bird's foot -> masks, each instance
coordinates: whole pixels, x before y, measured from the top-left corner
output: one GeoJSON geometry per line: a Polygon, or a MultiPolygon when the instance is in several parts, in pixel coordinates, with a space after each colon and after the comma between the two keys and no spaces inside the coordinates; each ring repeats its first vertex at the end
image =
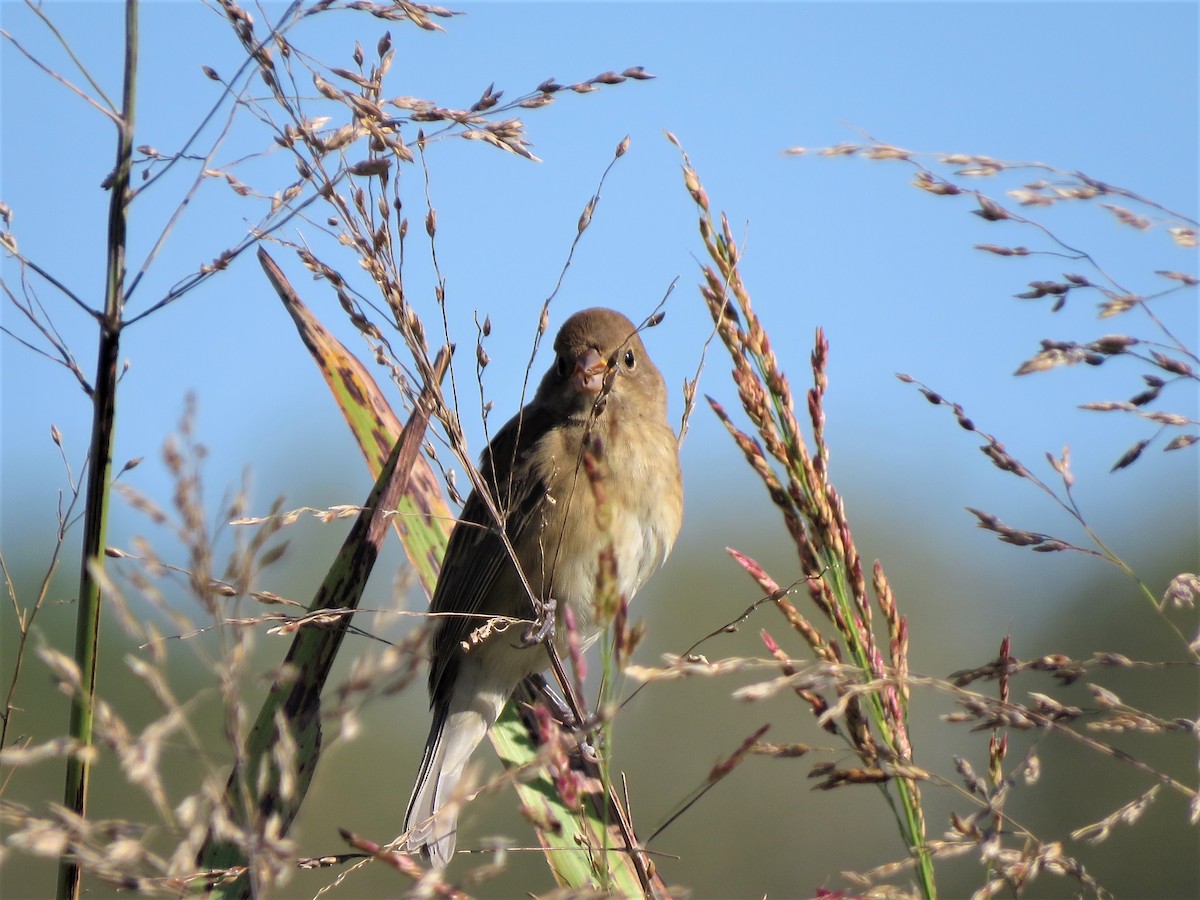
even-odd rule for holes
{"type": "Polygon", "coordinates": [[[599,726],[599,718],[595,714],[587,716],[581,723],[568,704],[556,691],[540,672],[526,677],[535,700],[544,703],[551,715],[563,729],[576,734],[587,734],[599,726]]]}
{"type": "Polygon", "coordinates": [[[550,685],[542,674],[538,673],[526,677],[527,686],[531,693],[531,697],[545,704],[551,715],[565,731],[573,735],[576,739],[579,752],[584,762],[594,764],[598,762],[599,754],[592,739],[601,723],[599,716],[594,713],[586,716],[581,722],[567,704],[550,685]]]}
{"type": "Polygon", "coordinates": [[[545,601],[535,599],[533,603],[537,617],[536,621],[529,625],[522,634],[519,646],[523,648],[528,648],[542,644],[554,636],[555,628],[556,601],[552,599],[545,601]]]}

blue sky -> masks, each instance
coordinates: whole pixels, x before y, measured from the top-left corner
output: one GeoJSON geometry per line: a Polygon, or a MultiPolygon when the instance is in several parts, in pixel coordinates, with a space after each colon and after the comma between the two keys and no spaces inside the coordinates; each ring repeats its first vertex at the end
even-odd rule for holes
{"type": "MultiPolygon", "coordinates": [[[[552,329],[577,307],[609,304],[637,319],[649,313],[678,278],[664,322],[645,338],[672,391],[672,419],[682,412],[682,379],[694,375],[710,325],[695,288],[701,243],[667,129],[685,146],[713,201],[745,239],[744,275],[794,388],[804,390],[814,328],[823,327],[831,343],[827,412],[834,476],[867,540],[863,555],[937,576],[893,575],[903,604],[993,603],[980,645],[988,647],[1022,609],[1046,608],[1051,567],[1077,582],[1093,569],[1016,550],[975,529],[963,506],[983,507],[1019,527],[1080,537],[1041,495],[986,463],[974,440],[892,375],[906,371],[952,398],[1049,481],[1043,453],[1071,445],[1080,503],[1097,529],[1138,568],[1195,543],[1199,448],[1163,454],[1156,444],[1135,467],[1109,475],[1116,457],[1151,428],[1132,419],[1077,410],[1087,400],[1124,400],[1140,389],[1140,368],[1119,361],[1016,378],[1012,373],[1045,339],[1088,340],[1110,332],[1154,335],[1144,316],[1097,320],[1094,296],[1072,296],[1063,311],[1014,297],[1032,279],[1056,279],[1085,265],[1053,256],[1003,260],[971,249],[978,242],[1048,247],[1036,231],[974,217],[967,199],[935,197],[910,187],[912,169],[901,162],[784,154],[784,149],[861,141],[864,134],[916,151],[1037,161],[1119,185],[1195,219],[1197,203],[1197,5],[1186,3],[466,3],[438,34],[343,11],[322,15],[293,32],[292,42],[328,64],[349,68],[355,39],[370,53],[387,26],[398,49],[387,92],[468,107],[490,83],[515,98],[551,76],[564,84],[639,64],[658,77],[560,97],[548,108],[523,113],[539,164],[458,139],[429,146],[430,196],[438,214],[437,253],[458,360],[463,417],[473,454],[483,448],[473,373],[474,316],[493,321],[484,387],[497,423],[515,411],[539,308],[558,280],[581,212],[622,137],[631,136],[551,309],[552,329]]],[[[215,279],[127,331],[115,459],[147,458],[126,480],[160,501],[171,491],[158,451],[194,392],[212,504],[249,469],[257,513],[283,492],[289,507],[360,503],[371,482],[318,374],[250,252],[215,279]]],[[[113,160],[113,131],[92,108],[44,76],[7,42],[0,43],[0,186],[21,250],[97,307],[103,280],[106,195],[98,188],[113,160]]],[[[8,561],[43,558],[65,474],[49,432],[57,425],[76,475],[87,444],[91,410],[71,375],[3,336],[0,342],[0,542],[8,561]]],[[[220,94],[200,65],[233,75],[239,49],[218,14],[199,3],[146,3],[136,143],[173,153],[220,94]]],[[[759,532],[778,521],[710,411],[699,408],[682,451],[689,507],[677,554],[714,558],[731,542],[755,556],[759,532]]],[[[1139,233],[1096,206],[1062,205],[1030,212],[1067,243],[1085,249],[1125,286],[1148,293],[1168,286],[1154,270],[1196,271],[1196,252],[1175,245],[1161,220],[1139,233]]],[[[128,305],[134,315],[242,235],[262,208],[211,178],[190,204],[128,305]]],[[[109,96],[119,96],[120,4],[49,3],[48,12],[109,96]]],[[[268,194],[295,178],[281,154],[234,164],[271,145],[268,130],[243,114],[214,161],[268,194]]],[[[424,188],[418,168],[408,168],[403,193],[411,225],[405,274],[410,298],[431,327],[439,322],[424,230],[424,188]]],[[[140,267],[187,185],[175,177],[138,200],[131,224],[131,268],[140,267]]],[[[3,0],[0,27],[81,86],[85,82],[24,4],[3,0]]],[[[370,357],[326,287],[311,280],[286,247],[270,250],[317,314],[353,348],[370,357]]],[[[42,282],[36,294],[90,376],[95,342],[89,319],[42,282]]],[[[1161,319],[1193,350],[1200,344],[1195,289],[1162,300],[1161,319]]],[[[710,350],[700,389],[732,407],[737,398],[718,348],[710,350]]],[[[1159,406],[1200,419],[1195,388],[1176,385],[1159,406]]],[[[110,542],[124,546],[148,524],[118,508],[110,542]]],[[[971,182],[1016,209],[1007,193],[1038,173],[971,182]]],[[[5,300],[2,324],[34,344],[40,340],[5,300]]],[[[300,224],[288,239],[322,241],[320,227],[300,224]]],[[[324,245],[331,262],[352,273],[354,260],[324,245]]],[[[19,290],[18,267],[3,260],[4,283],[19,290]]]]}
{"type": "MultiPolygon", "coordinates": [[[[1189,213],[1196,203],[1196,8],[1189,4],[482,4],[435,35],[392,24],[397,51],[390,90],[466,106],[491,82],[513,97],[551,76],[565,82],[640,64],[659,77],[574,96],[525,116],[538,165],[464,141],[445,141],[431,150],[431,194],[439,216],[439,258],[447,283],[451,328],[462,346],[472,344],[476,310],[495,324],[485,387],[502,415],[514,410],[536,310],[559,275],[578,215],[619,139],[630,134],[632,150],[616,167],[554,308],[556,323],[574,308],[600,303],[644,314],[680,279],[651,348],[674,388],[695,370],[707,322],[694,290],[698,241],[667,128],[686,146],[712,198],[747,239],[746,269],[752,291],[796,384],[802,384],[813,328],[823,326],[832,341],[831,431],[835,456],[902,494],[911,480],[977,479],[986,494],[999,482],[940,417],[890,377],[905,370],[966,403],[974,415],[1028,458],[1070,442],[1101,499],[1145,478],[1195,487],[1195,460],[1180,453],[1115,477],[1100,474],[1143,429],[1073,408],[1086,399],[1122,399],[1134,391],[1132,372],[1062,371],[1018,380],[1009,375],[1042,338],[1088,338],[1125,325],[1098,321],[1086,299],[1053,316],[1044,304],[1010,299],[1032,278],[1057,277],[1063,267],[1051,261],[996,260],[969,249],[976,241],[1031,243],[1036,235],[977,221],[966,202],[930,197],[907,186],[911,173],[898,163],[781,155],[784,148],[858,141],[863,132],[912,150],[987,154],[1081,170],[1189,213]]],[[[349,446],[317,378],[248,254],[230,272],[129,332],[117,458],[153,456],[190,390],[199,396],[201,433],[213,452],[209,482],[223,486],[249,464],[266,497],[304,475],[316,447],[340,459],[349,446]]],[[[21,248],[84,296],[95,297],[102,282],[104,194],[97,187],[111,163],[111,131],[98,114],[35,70],[5,43],[0,182],[21,248]]],[[[143,71],[137,140],[169,154],[218,95],[199,65],[230,73],[238,50],[218,15],[197,3],[150,3],[143,9],[143,71]]],[[[87,407],[68,374],[5,339],[3,346],[4,518],[57,486],[62,472],[47,438],[51,421],[62,429],[76,465],[86,440],[87,407]]],[[[136,312],[243,233],[259,208],[211,180],[192,204],[129,305],[136,312]]],[[[1190,268],[1195,254],[1172,245],[1161,226],[1145,234],[1119,227],[1103,211],[1055,208],[1044,221],[1144,291],[1155,288],[1153,269],[1190,268]]],[[[119,5],[110,3],[57,4],[55,18],[110,96],[117,96],[119,5]]],[[[354,38],[372,49],[383,23],[342,11],[302,26],[293,39],[327,63],[347,65],[354,38]]],[[[178,199],[179,184],[167,182],[134,211],[132,261],[138,265],[178,199]]],[[[5,2],[3,26],[53,66],[68,65],[22,4],[5,2]]],[[[88,371],[91,342],[87,321],[44,286],[39,294],[88,371]]],[[[694,472],[729,454],[708,413],[700,410],[684,458],[694,472]]],[[[357,347],[328,296],[309,283],[286,249],[275,252],[321,316],[357,347]]],[[[410,296],[427,316],[434,310],[425,246],[410,239],[410,296]]],[[[267,144],[265,132],[246,119],[216,159],[223,164],[267,144]]],[[[1164,310],[1182,336],[1196,336],[1195,301],[1187,294],[1164,310]]],[[[279,170],[245,165],[238,176],[263,190],[281,185],[279,170]]],[[[701,390],[731,398],[720,359],[712,355],[701,390]]],[[[419,222],[423,197],[413,176],[408,211],[419,222]]],[[[163,476],[149,465],[137,477],[152,494],[163,476]]],[[[23,336],[30,332],[6,305],[3,322],[23,336]]]]}

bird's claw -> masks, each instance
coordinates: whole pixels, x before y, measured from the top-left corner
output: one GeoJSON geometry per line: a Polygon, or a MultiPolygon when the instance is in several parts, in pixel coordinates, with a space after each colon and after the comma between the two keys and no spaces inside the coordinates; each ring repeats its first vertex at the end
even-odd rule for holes
{"type": "Polygon", "coordinates": [[[578,745],[581,756],[586,763],[594,765],[599,763],[599,755],[595,747],[589,739],[582,739],[578,745]]]}
{"type": "Polygon", "coordinates": [[[551,715],[566,732],[576,737],[578,751],[585,762],[595,764],[599,759],[599,754],[591,739],[601,724],[600,717],[595,713],[588,715],[581,722],[567,704],[553,689],[540,672],[527,677],[531,691],[548,709],[551,715]]]}
{"type": "Polygon", "coordinates": [[[520,644],[521,648],[528,648],[542,644],[554,636],[555,624],[556,602],[551,598],[549,601],[534,600],[534,605],[537,616],[537,620],[526,628],[522,634],[520,644]]]}

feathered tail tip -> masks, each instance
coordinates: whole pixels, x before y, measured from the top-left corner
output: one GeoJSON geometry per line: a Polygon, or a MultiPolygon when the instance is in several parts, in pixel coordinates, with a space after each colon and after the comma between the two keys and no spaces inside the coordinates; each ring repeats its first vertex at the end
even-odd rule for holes
{"type": "Polygon", "coordinates": [[[449,807],[443,807],[434,818],[427,818],[417,823],[415,827],[408,829],[407,835],[402,845],[402,849],[410,853],[418,853],[437,868],[445,868],[454,854],[456,842],[456,818],[449,807]]]}
{"type": "Polygon", "coordinates": [[[453,856],[456,840],[458,803],[445,803],[458,781],[462,771],[447,770],[445,756],[445,725],[448,717],[446,709],[436,711],[413,792],[406,811],[404,826],[407,834],[402,848],[408,852],[420,854],[439,868],[444,868],[453,856]]]}
{"type": "MultiPolygon", "coordinates": [[[[409,852],[419,852],[439,868],[444,868],[453,856],[456,844],[458,815],[463,799],[457,792],[467,761],[498,714],[503,703],[489,699],[483,716],[477,709],[436,709],[414,789],[405,817],[406,836],[403,846],[409,852]]],[[[479,706],[478,698],[468,695],[479,706]]]]}

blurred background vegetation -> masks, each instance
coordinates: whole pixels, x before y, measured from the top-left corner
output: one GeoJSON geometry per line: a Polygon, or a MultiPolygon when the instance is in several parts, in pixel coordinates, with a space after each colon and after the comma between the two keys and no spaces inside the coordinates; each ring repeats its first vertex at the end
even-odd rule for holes
{"type": "MultiPolygon", "coordinates": [[[[1014,653],[1024,658],[1052,650],[1078,656],[1109,648],[1140,659],[1161,659],[1175,650],[1120,578],[1081,561],[1042,557],[981,541],[949,558],[944,549],[968,543],[960,535],[914,531],[911,520],[857,516],[853,486],[846,487],[863,550],[890,562],[890,578],[913,624],[913,672],[941,675],[993,658],[999,635],[1012,630],[1014,653]],[[1014,616],[1014,597],[1029,597],[1042,609],[1014,616]]],[[[824,792],[810,790],[807,760],[750,759],[652,844],[667,883],[690,887],[698,897],[799,896],[840,884],[837,874],[903,856],[894,824],[873,787],[863,786],[824,792]]],[[[785,694],[759,704],[735,703],[729,696],[736,680],[666,682],[642,691],[617,720],[616,768],[627,774],[637,824],[646,833],[705,778],[709,768],[758,725],[773,723],[766,739],[832,746],[797,699],[785,694]]],[[[739,614],[760,595],[721,550],[732,544],[755,554],[770,572],[794,570],[794,553],[771,523],[774,511],[732,461],[726,475],[739,512],[713,501],[694,501],[678,552],[638,599],[649,630],[637,659],[652,662],[662,652],[678,652],[739,614]]],[[[421,684],[364,709],[359,734],[330,747],[294,832],[304,855],[344,852],[336,828],[382,837],[396,830],[429,722],[421,684]]],[[[1119,897],[1189,897],[1200,885],[1185,803],[1167,793],[1133,827],[1119,828],[1102,845],[1071,847],[1097,879],[1119,897]]],[[[1097,758],[1057,735],[1041,737],[1042,781],[1015,794],[1010,812],[1035,833],[1057,836],[1103,816],[1148,787],[1146,779],[1115,761],[1097,758]]],[[[937,719],[954,708],[947,696],[918,688],[911,703],[917,762],[953,779],[950,756],[963,754],[981,771],[986,763],[986,740],[937,719]]],[[[293,528],[293,549],[266,581],[279,594],[302,599],[322,577],[346,526],[306,522],[293,528]]],[[[1190,716],[1200,698],[1196,678],[1168,671],[1110,673],[1105,682],[1129,703],[1169,715],[1190,716]]],[[[477,846],[484,835],[507,835],[517,846],[534,847],[532,831],[515,812],[510,791],[481,799],[466,815],[464,846],[477,846]]],[[[21,687],[22,733],[47,736],[62,733],[65,701],[36,664],[21,687]]],[[[153,821],[152,807],[129,788],[112,758],[101,761],[93,783],[93,816],[153,821]]],[[[482,896],[507,897],[554,886],[538,851],[510,854],[508,870],[477,892],[482,896]]],[[[1171,563],[1192,553],[1200,539],[1188,508],[1164,509],[1175,533],[1141,571],[1151,583],[1172,577],[1171,563]]],[[[1195,759],[1192,739],[1132,736],[1112,743],[1168,771],[1186,772],[1195,759]]],[[[117,701],[133,728],[159,715],[140,682],[115,664],[105,671],[104,695],[117,701]]],[[[10,853],[2,865],[7,896],[46,896],[54,877],[54,864],[10,853]]],[[[734,635],[722,635],[700,649],[711,657],[759,654],[758,627],[786,634],[775,611],[764,607],[734,635]]],[[[52,764],[16,773],[6,790],[7,799],[34,804],[61,792],[61,770],[52,764]]],[[[394,872],[368,865],[341,889],[344,896],[392,896],[403,889],[394,872]]],[[[217,700],[210,692],[195,712],[194,728],[210,739],[213,760],[228,759],[217,700]]],[[[969,858],[938,870],[944,897],[966,896],[980,884],[978,861],[969,858]]],[[[68,646],[75,621],[71,604],[49,606],[41,623],[46,644],[68,646]]],[[[401,562],[394,547],[378,567],[365,607],[390,609],[391,584],[401,562]]],[[[163,767],[168,788],[181,793],[194,785],[199,761],[183,747],[163,767]]],[[[183,693],[207,672],[182,644],[171,647],[171,680],[183,693]]],[[[945,791],[925,789],[930,836],[938,835],[950,809],[967,810],[969,805],[945,791]]],[[[322,870],[296,873],[279,896],[310,897],[332,877],[322,870]]],[[[318,504],[344,502],[355,478],[339,484],[336,476],[304,492],[318,504]]],[[[105,652],[110,660],[137,653],[111,619],[105,622],[105,652]]],[[[265,669],[282,659],[286,638],[259,637],[255,667],[265,669]]],[[[350,658],[377,649],[363,638],[350,637],[332,682],[338,685],[350,658]]],[[[1069,892],[1061,880],[1042,878],[1026,896],[1055,898],[1069,892]]],[[[375,618],[377,634],[394,638],[406,627],[384,613],[375,618]]],[[[40,575],[24,564],[13,572],[18,591],[30,591],[40,575]]],[[[4,659],[12,659],[12,607],[3,608],[4,659]]],[[[1054,695],[1087,706],[1083,683],[1054,695]]],[[[1017,760],[1032,737],[1014,734],[1010,758],[1017,760]]],[[[1026,689],[1050,691],[1052,679],[1027,676],[1026,689]]],[[[71,596],[71,575],[64,570],[54,596],[71,596]]],[[[90,896],[109,896],[113,888],[91,881],[90,896]]]]}

